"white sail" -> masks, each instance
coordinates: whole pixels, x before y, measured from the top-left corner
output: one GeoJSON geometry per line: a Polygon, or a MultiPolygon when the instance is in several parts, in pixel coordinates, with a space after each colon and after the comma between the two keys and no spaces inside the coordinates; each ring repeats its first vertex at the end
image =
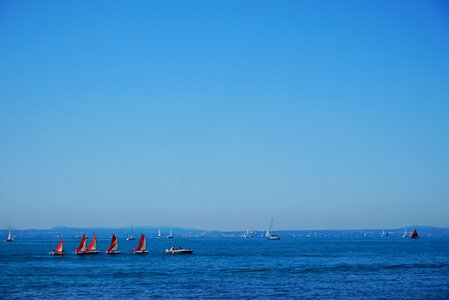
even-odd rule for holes
{"type": "Polygon", "coordinates": [[[6,239],[11,240],[12,240],[12,234],[11,229],[9,229],[8,238],[6,239]]]}
{"type": "Polygon", "coordinates": [[[87,246],[87,240],[85,237],[83,245],[80,251],[80,252],[84,252],[86,250],[87,246]]]}
{"type": "Polygon", "coordinates": [[[158,232],[158,236],[156,237],[160,238],[161,237],[161,233],[159,228],[158,232]]]}
{"type": "Polygon", "coordinates": [[[146,236],[143,241],[141,249],[142,251],[146,251],[147,249],[147,245],[146,236]]]}
{"type": "Polygon", "coordinates": [[[118,251],[119,247],[118,239],[116,239],[116,242],[112,248],[113,251],[118,251]]]}
{"type": "Polygon", "coordinates": [[[272,231],[273,218],[271,218],[270,224],[269,228],[266,233],[266,237],[269,237],[273,234],[271,233],[272,231]]]}

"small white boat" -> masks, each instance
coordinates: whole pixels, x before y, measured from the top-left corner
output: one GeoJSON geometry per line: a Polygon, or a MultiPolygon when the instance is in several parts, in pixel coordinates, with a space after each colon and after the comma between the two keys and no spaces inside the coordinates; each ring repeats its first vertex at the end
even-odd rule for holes
{"type": "Polygon", "coordinates": [[[60,241],[57,247],[48,254],[56,256],[61,256],[65,255],[65,253],[63,249],[63,236],[62,236],[60,241]]]}
{"type": "Polygon", "coordinates": [[[243,235],[244,238],[252,238],[253,236],[252,231],[251,233],[249,229],[247,229],[247,230],[243,235]]]}
{"type": "Polygon", "coordinates": [[[136,254],[144,254],[148,253],[147,246],[147,244],[146,237],[142,234],[137,248],[133,248],[133,253],[136,254]]]}
{"type": "Polygon", "coordinates": [[[280,237],[277,235],[272,233],[273,218],[271,218],[271,220],[269,228],[266,233],[266,238],[269,240],[280,240],[280,237]]]}
{"type": "Polygon", "coordinates": [[[131,235],[128,235],[126,239],[127,241],[134,240],[135,240],[134,234],[133,231],[133,225],[131,225],[131,235]]]}
{"type": "Polygon", "coordinates": [[[389,237],[388,236],[388,232],[385,232],[383,229],[381,236],[383,238],[389,237]]]}
{"type": "Polygon", "coordinates": [[[111,244],[107,250],[106,249],[106,254],[120,254],[119,245],[117,237],[114,234],[112,237],[111,244]]]}
{"type": "Polygon", "coordinates": [[[158,233],[157,238],[160,239],[161,238],[161,234],[160,229],[158,229],[158,233]]]}
{"type": "Polygon", "coordinates": [[[10,227],[9,230],[8,234],[7,239],[3,240],[6,242],[13,242],[14,239],[13,238],[12,232],[10,227]]]}
{"type": "Polygon", "coordinates": [[[171,229],[170,232],[168,236],[166,237],[170,239],[174,238],[172,231],[171,229]]]}
{"type": "Polygon", "coordinates": [[[407,229],[406,227],[402,236],[402,238],[406,238],[407,236],[407,229]]]}
{"type": "Polygon", "coordinates": [[[175,247],[171,247],[173,248],[167,249],[166,248],[165,253],[168,254],[193,254],[193,249],[184,249],[181,247],[178,249],[175,248],[175,247]]]}

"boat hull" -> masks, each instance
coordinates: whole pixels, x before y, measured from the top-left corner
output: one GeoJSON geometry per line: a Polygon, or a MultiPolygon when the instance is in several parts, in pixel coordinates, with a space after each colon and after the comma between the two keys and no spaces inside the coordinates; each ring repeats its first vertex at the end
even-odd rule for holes
{"type": "Polygon", "coordinates": [[[177,250],[166,249],[165,252],[167,254],[193,254],[193,250],[191,249],[175,249],[177,250]]]}
{"type": "Polygon", "coordinates": [[[5,242],[13,242],[13,239],[7,239],[5,240],[3,241],[5,242]]]}
{"type": "Polygon", "coordinates": [[[148,252],[148,250],[135,250],[134,249],[133,254],[147,254],[148,252]]]}
{"type": "Polygon", "coordinates": [[[91,251],[81,252],[83,251],[78,252],[75,252],[75,255],[94,255],[99,254],[99,251],[97,250],[92,251],[92,250],[91,251]]]}
{"type": "Polygon", "coordinates": [[[58,252],[52,251],[48,254],[54,256],[61,256],[65,255],[65,252],[58,252]]]}
{"type": "Polygon", "coordinates": [[[106,251],[106,255],[107,254],[113,255],[120,254],[120,251],[106,251]]]}

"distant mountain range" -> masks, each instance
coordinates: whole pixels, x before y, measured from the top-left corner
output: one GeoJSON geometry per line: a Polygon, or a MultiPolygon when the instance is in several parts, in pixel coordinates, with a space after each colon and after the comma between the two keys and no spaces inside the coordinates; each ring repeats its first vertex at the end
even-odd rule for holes
{"type": "MultiPolygon", "coordinates": [[[[88,228],[74,228],[59,226],[48,229],[39,229],[13,230],[14,237],[19,238],[52,238],[57,237],[63,234],[65,238],[77,238],[85,234],[89,235],[94,232],[100,238],[109,237],[113,234],[123,238],[131,234],[131,227],[117,228],[98,227],[88,228]]],[[[391,229],[385,228],[383,229],[349,230],[276,230],[275,233],[283,237],[358,237],[380,237],[382,231],[388,232],[389,236],[400,236],[404,233],[404,228],[399,228],[391,229]]],[[[161,236],[166,237],[172,229],[174,237],[239,237],[243,236],[244,230],[240,231],[218,231],[204,230],[192,228],[184,228],[165,226],[160,227],[148,226],[137,226],[133,228],[134,236],[138,237],[142,232],[149,237],[156,237],[159,229],[161,232],[161,236]]],[[[409,234],[415,227],[421,236],[449,236],[449,228],[434,227],[428,226],[408,226],[407,230],[409,234]]],[[[251,232],[254,237],[259,237],[263,236],[263,231],[260,230],[251,232]]],[[[0,235],[6,236],[9,230],[0,230],[0,235]]]]}

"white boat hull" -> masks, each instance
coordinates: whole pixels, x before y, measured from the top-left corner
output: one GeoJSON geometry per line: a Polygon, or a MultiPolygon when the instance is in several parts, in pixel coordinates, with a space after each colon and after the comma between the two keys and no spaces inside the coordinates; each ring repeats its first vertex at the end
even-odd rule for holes
{"type": "Polygon", "coordinates": [[[192,254],[193,252],[193,250],[191,249],[176,249],[174,250],[170,249],[166,249],[165,252],[167,254],[192,254]]]}

